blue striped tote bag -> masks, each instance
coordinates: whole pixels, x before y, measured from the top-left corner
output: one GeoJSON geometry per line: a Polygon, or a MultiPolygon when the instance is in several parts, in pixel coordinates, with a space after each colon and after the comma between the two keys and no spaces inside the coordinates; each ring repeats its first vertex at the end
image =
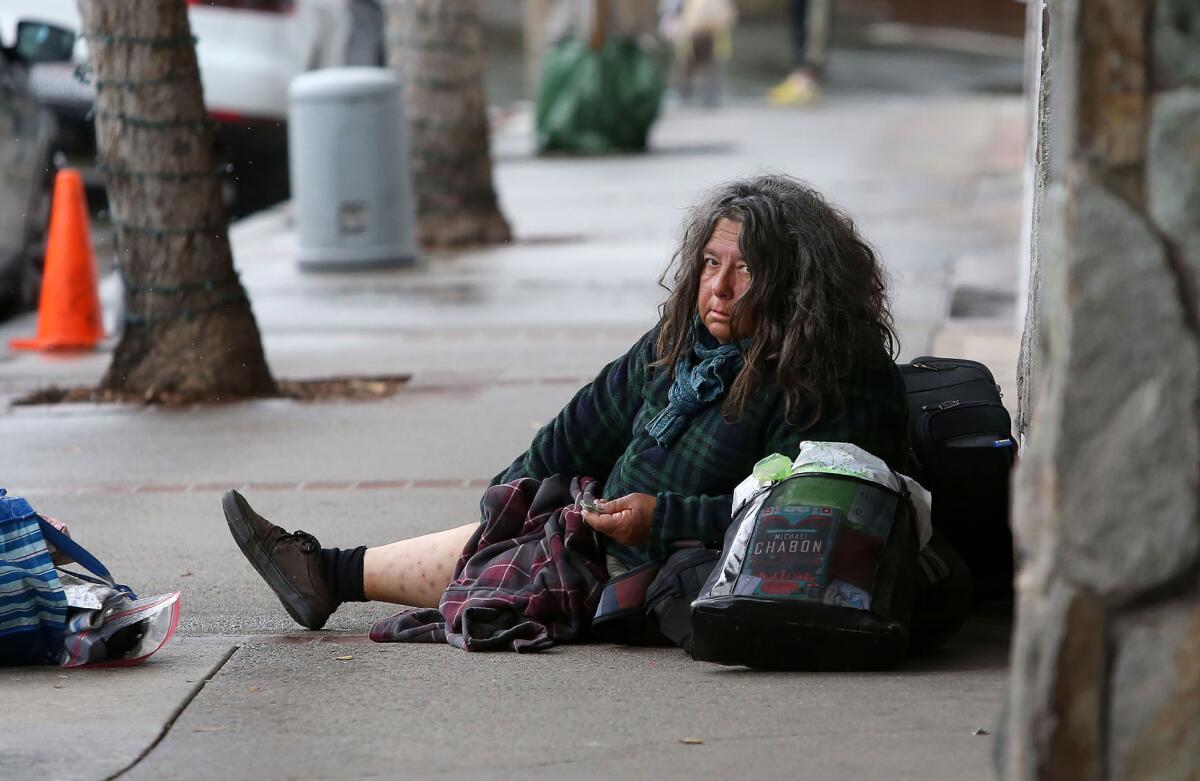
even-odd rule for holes
{"type": "Polygon", "coordinates": [[[7,496],[5,490],[0,488],[0,665],[11,665],[56,663],[62,646],[67,608],[67,600],[52,561],[42,529],[43,522],[24,498],[7,496]]]}

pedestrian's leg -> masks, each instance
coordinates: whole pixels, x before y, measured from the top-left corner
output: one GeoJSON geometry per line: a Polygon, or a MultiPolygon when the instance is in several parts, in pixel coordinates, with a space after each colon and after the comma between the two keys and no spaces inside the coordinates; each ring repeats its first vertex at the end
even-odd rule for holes
{"type": "MultiPolygon", "coordinates": [[[[779,106],[800,106],[812,103],[819,99],[820,93],[815,73],[812,67],[812,21],[825,25],[827,14],[818,14],[814,21],[811,6],[819,6],[827,12],[828,4],[822,0],[792,0],[790,7],[791,28],[793,43],[793,68],[787,78],[772,88],[767,95],[768,103],[779,106]]],[[[823,46],[818,56],[824,57],[823,46]]],[[[823,27],[821,34],[826,33],[823,27]]]]}
{"type": "Polygon", "coordinates": [[[793,46],[793,70],[800,69],[808,65],[807,49],[809,41],[808,32],[809,0],[792,0],[790,10],[791,30],[793,46]]]}
{"type": "Polygon", "coordinates": [[[715,36],[712,32],[704,31],[693,34],[692,42],[694,69],[692,73],[693,78],[698,85],[700,101],[707,107],[714,107],[718,101],[713,74],[717,65],[715,36]]]}
{"type": "Polygon", "coordinates": [[[383,13],[378,3],[373,0],[351,0],[349,5],[350,17],[350,28],[345,48],[344,64],[350,66],[367,66],[376,67],[382,65],[383,41],[383,13]]]}
{"type": "Polygon", "coordinates": [[[807,30],[807,38],[804,50],[804,61],[797,66],[805,66],[816,77],[820,77],[827,63],[829,48],[832,36],[833,15],[832,0],[812,0],[808,3],[807,30]]]}
{"type": "Polygon", "coordinates": [[[388,545],[367,549],[363,563],[363,583],[366,599],[420,607],[437,607],[443,592],[452,578],[458,560],[467,542],[478,527],[478,523],[471,523],[462,526],[396,542],[388,545]]]}

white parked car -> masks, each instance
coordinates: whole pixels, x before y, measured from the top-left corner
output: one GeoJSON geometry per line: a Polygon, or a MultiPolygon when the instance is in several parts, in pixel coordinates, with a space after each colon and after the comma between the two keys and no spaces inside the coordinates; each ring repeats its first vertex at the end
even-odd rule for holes
{"type": "MultiPolygon", "coordinates": [[[[286,119],[288,86],[292,78],[309,70],[344,63],[351,26],[351,4],[362,0],[189,0],[189,16],[209,115],[218,122],[218,141],[231,167],[231,181],[236,192],[232,207],[235,215],[245,214],[287,197],[286,119]]],[[[76,43],[72,62],[34,64],[29,73],[29,90],[59,117],[60,143],[68,152],[87,154],[95,146],[88,115],[93,99],[93,89],[76,76],[76,67],[87,62],[87,41],[79,38],[76,43]]],[[[81,25],[75,0],[1,0],[0,5],[0,46],[12,46],[18,22],[38,21],[76,32],[81,25]]]]}
{"type": "Polygon", "coordinates": [[[0,47],[0,319],[36,304],[40,283],[45,234],[49,217],[49,197],[52,175],[51,154],[54,131],[53,116],[37,102],[28,89],[28,65],[40,54],[56,58],[67,55],[71,42],[69,37],[59,41],[47,40],[40,46],[29,45],[36,34],[19,49],[0,47]]]}

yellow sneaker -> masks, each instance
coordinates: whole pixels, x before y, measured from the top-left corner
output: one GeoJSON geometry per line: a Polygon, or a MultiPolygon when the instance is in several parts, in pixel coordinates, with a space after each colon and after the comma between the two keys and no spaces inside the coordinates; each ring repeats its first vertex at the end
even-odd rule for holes
{"type": "Polygon", "coordinates": [[[801,106],[813,104],[819,100],[821,96],[819,87],[816,81],[810,76],[802,74],[793,74],[768,91],[767,96],[768,103],[774,106],[801,106]]]}

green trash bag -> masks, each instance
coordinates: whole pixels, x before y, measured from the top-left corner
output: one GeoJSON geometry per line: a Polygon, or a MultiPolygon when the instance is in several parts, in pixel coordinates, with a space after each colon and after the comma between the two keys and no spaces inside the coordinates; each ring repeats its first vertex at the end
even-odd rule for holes
{"type": "Polygon", "coordinates": [[[567,39],[555,45],[544,58],[536,112],[538,151],[596,154],[645,150],[649,131],[657,115],[664,86],[663,68],[658,59],[630,39],[610,39],[597,51],[593,51],[582,39],[567,39]]]}

